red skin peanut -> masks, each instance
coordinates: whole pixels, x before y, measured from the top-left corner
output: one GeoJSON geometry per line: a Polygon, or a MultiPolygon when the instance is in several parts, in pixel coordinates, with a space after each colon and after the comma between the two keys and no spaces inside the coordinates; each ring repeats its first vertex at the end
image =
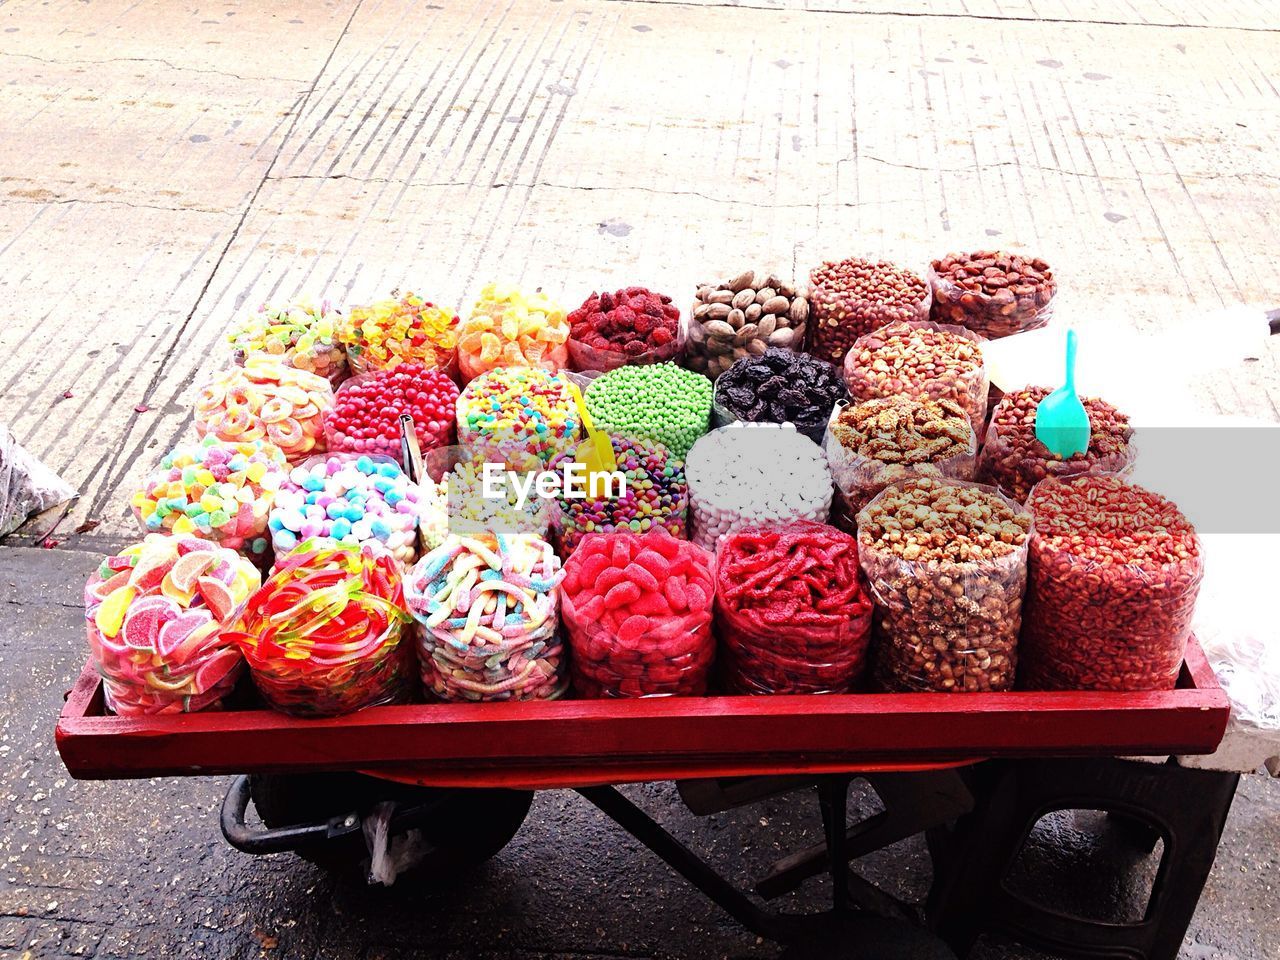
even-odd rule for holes
{"type": "Polygon", "coordinates": [[[1037,485],[1027,504],[1034,516],[1026,618],[1021,644],[1022,657],[1021,686],[1037,689],[1147,690],[1172,689],[1180,671],[1203,570],[1202,552],[1193,527],[1169,500],[1115,477],[1086,475],[1066,479],[1050,478],[1037,485]]]}
{"type": "Polygon", "coordinates": [[[1021,503],[1025,502],[1033,487],[1047,476],[1065,476],[1086,473],[1125,473],[1132,467],[1134,456],[1131,440],[1133,432],[1127,416],[1105,401],[1091,397],[1081,398],[1090,421],[1090,441],[1086,450],[1064,460],[1051,452],[1035,436],[1035,416],[1039,402],[1051,392],[1050,387],[1036,386],[1005,395],[996,407],[978,461],[978,480],[998,487],[1002,493],[1021,503]]]}
{"type": "Polygon", "coordinates": [[[900,321],[923,321],[929,319],[931,295],[928,283],[912,271],[884,261],[872,261],[860,258],[849,258],[841,261],[828,261],[811,271],[810,312],[808,352],[836,365],[841,364],[847,352],[857,338],[889,323],[900,321]]]}
{"type": "Polygon", "coordinates": [[[950,254],[931,263],[929,281],[932,293],[932,319],[936,322],[964,326],[990,340],[1041,327],[1048,323],[1051,315],[1050,303],[1058,286],[1046,261],[1001,251],[977,251],[969,254],[950,254]]]}

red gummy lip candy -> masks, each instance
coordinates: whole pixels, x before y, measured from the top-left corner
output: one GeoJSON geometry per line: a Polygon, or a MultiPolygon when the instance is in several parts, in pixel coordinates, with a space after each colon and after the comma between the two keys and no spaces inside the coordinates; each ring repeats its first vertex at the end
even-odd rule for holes
{"type": "Polygon", "coordinates": [[[570,642],[574,685],[583,697],[703,694],[715,650],[711,630],[713,590],[710,553],[686,541],[676,539],[660,527],[643,534],[620,533],[587,535],[566,563],[562,611],[570,642]]]}

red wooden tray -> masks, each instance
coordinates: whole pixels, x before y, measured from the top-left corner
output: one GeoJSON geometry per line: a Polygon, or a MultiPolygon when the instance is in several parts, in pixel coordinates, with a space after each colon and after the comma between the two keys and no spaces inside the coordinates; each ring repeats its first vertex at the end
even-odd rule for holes
{"type": "Polygon", "coordinates": [[[1223,736],[1230,706],[1198,644],[1191,639],[1177,689],[1161,693],[1013,692],[986,694],[878,694],[760,696],[471,704],[427,704],[375,707],[338,719],[304,720],[261,709],[128,719],[106,714],[99,675],[90,663],[69,695],[56,727],[56,743],[69,772],[78,779],[108,779],[236,773],[359,770],[436,785],[550,788],[654,780],[775,774],[809,774],[959,763],[994,757],[1193,754],[1213,752],[1223,736]]]}

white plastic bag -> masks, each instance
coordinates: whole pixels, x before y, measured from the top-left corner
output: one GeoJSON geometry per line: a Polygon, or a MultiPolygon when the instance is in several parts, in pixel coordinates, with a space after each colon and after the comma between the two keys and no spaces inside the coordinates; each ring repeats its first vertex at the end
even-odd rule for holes
{"type": "Polygon", "coordinates": [[[1280,543],[1280,536],[1208,534],[1202,536],[1205,558],[1205,573],[1194,620],[1194,631],[1220,683],[1231,699],[1231,715],[1221,747],[1211,756],[1178,758],[1181,765],[1250,772],[1265,764],[1272,774],[1280,777],[1280,641],[1273,611],[1272,559],[1280,543]]]}
{"type": "Polygon", "coordinates": [[[13,532],[30,516],[72,499],[79,493],[22,447],[4,425],[0,423],[0,537],[13,532]]]}

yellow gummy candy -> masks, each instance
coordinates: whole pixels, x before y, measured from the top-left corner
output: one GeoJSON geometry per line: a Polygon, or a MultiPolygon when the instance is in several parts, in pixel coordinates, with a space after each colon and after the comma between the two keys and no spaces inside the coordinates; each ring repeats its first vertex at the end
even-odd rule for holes
{"type": "Polygon", "coordinates": [[[196,528],[194,523],[190,517],[183,515],[176,520],[171,531],[176,534],[192,533],[196,528]]]}
{"type": "Polygon", "coordinates": [[[130,604],[136,595],[136,590],[131,586],[126,585],[112,592],[98,608],[95,614],[95,623],[98,629],[105,637],[115,638],[121,630],[126,613],[130,604]]]}

